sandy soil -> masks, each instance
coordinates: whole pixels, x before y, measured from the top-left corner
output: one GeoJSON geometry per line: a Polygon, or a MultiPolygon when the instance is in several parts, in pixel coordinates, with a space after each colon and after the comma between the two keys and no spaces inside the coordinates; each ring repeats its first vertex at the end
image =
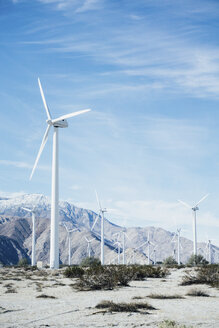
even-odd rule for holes
{"type": "Polygon", "coordinates": [[[158,327],[159,322],[166,319],[173,320],[180,324],[184,324],[188,327],[204,327],[219,328],[219,290],[205,285],[199,285],[195,287],[206,292],[212,297],[199,297],[185,296],[194,286],[179,286],[185,269],[176,270],[176,269],[171,270],[171,274],[164,279],[159,279],[155,278],[142,281],[134,281],[130,283],[130,287],[121,288],[111,291],[105,291],[79,292],[74,290],[71,285],[74,280],[65,278],[60,274],[47,271],[47,276],[39,276],[34,273],[26,272],[24,277],[24,272],[19,269],[12,269],[0,268],[0,327],[103,327],[158,327]],[[139,302],[146,301],[158,310],[149,310],[150,314],[134,313],[100,313],[95,307],[101,300],[110,300],[116,302],[139,302]],[[185,299],[169,299],[165,300],[151,299],[147,297],[150,293],[169,295],[180,295],[185,297],[185,299]],[[56,299],[35,298],[42,294],[56,297],[56,299]],[[133,299],[135,296],[144,298],[137,300],[133,299]]]}

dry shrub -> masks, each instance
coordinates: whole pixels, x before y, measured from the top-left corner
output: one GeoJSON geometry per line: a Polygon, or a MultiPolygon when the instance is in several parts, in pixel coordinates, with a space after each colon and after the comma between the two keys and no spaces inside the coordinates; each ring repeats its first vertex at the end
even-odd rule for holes
{"type": "Polygon", "coordinates": [[[169,272],[166,268],[156,267],[154,267],[150,265],[132,265],[133,272],[135,275],[135,280],[143,280],[146,278],[162,278],[166,277],[169,272]]]}
{"type": "Polygon", "coordinates": [[[184,325],[177,324],[175,321],[169,320],[165,320],[163,321],[159,324],[158,328],[191,328],[193,327],[188,327],[184,325]]]}
{"type": "Polygon", "coordinates": [[[210,295],[203,291],[198,289],[192,289],[185,295],[189,296],[200,297],[209,297],[210,295]]]}
{"type": "Polygon", "coordinates": [[[74,267],[67,267],[64,272],[65,273],[63,273],[65,277],[70,278],[81,278],[84,274],[85,271],[81,268],[77,266],[72,266],[74,267]]]}
{"type": "Polygon", "coordinates": [[[50,296],[45,294],[41,294],[41,295],[36,296],[36,298],[50,299],[56,299],[56,297],[54,296],[50,296]]]}
{"type": "Polygon", "coordinates": [[[107,290],[111,290],[118,286],[128,286],[128,283],[135,277],[135,273],[133,271],[131,267],[124,266],[96,266],[85,269],[83,275],[80,276],[74,287],[79,290],[100,290],[102,289],[107,290]]]}
{"type": "Polygon", "coordinates": [[[118,279],[116,275],[114,269],[113,271],[111,267],[106,267],[101,266],[97,267],[92,267],[85,271],[85,273],[80,277],[74,286],[74,288],[78,289],[79,290],[100,290],[102,289],[107,290],[111,290],[115,288],[118,284],[118,279]]]}
{"type": "Polygon", "coordinates": [[[150,298],[155,299],[184,299],[184,297],[180,295],[169,295],[155,294],[151,294],[147,296],[150,298]]]}
{"type": "Polygon", "coordinates": [[[156,309],[147,303],[115,303],[111,301],[103,301],[96,305],[97,310],[98,309],[105,309],[109,312],[139,312],[139,310],[154,310],[156,309]]]}
{"type": "Polygon", "coordinates": [[[211,265],[200,267],[195,270],[195,272],[186,272],[186,274],[183,278],[181,285],[203,284],[205,284],[209,285],[213,287],[219,287],[219,265],[217,264],[218,265],[214,264],[216,265],[211,265]]]}
{"type": "Polygon", "coordinates": [[[133,269],[133,268],[127,266],[121,265],[119,266],[112,266],[111,269],[115,270],[115,273],[117,277],[118,283],[121,286],[128,286],[130,281],[135,279],[136,275],[136,274],[133,269]]]}

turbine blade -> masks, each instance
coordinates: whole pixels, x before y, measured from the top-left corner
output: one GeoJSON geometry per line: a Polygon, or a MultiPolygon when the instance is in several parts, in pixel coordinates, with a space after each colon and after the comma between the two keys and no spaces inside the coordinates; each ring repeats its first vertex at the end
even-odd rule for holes
{"type": "Polygon", "coordinates": [[[31,180],[37,165],[42,152],[44,148],[48,138],[49,131],[51,126],[49,125],[48,124],[46,131],[42,140],[42,142],[38,153],[33,167],[31,174],[29,179],[31,180]]]}
{"type": "Polygon", "coordinates": [[[124,232],[124,233],[128,240],[129,239],[131,241],[130,237],[124,232]]]}
{"type": "Polygon", "coordinates": [[[206,194],[203,198],[202,197],[200,201],[199,199],[199,201],[195,206],[195,207],[200,204],[203,200],[207,198],[209,194],[206,194]]]}
{"type": "Polygon", "coordinates": [[[53,120],[52,119],[52,123],[54,123],[68,118],[80,115],[81,114],[83,114],[87,112],[91,111],[91,109],[87,109],[83,110],[75,112],[61,116],[60,117],[53,120]]]}
{"type": "Polygon", "coordinates": [[[70,232],[78,231],[78,229],[76,228],[74,229],[72,229],[67,232],[71,233],[70,232]]]}
{"type": "Polygon", "coordinates": [[[51,115],[45,99],[44,93],[41,85],[40,79],[38,77],[38,82],[40,90],[41,95],[45,109],[47,114],[48,120],[51,120],[51,115]]]}
{"type": "Polygon", "coordinates": [[[147,241],[145,242],[138,247],[134,249],[136,250],[140,248],[149,242],[147,241]]]}
{"type": "Polygon", "coordinates": [[[95,192],[98,205],[100,210],[102,210],[101,204],[96,190],[95,188],[95,192]]]}
{"type": "Polygon", "coordinates": [[[93,230],[94,226],[95,226],[97,221],[99,217],[99,214],[98,214],[95,220],[91,229],[91,232],[93,230]]]}
{"type": "Polygon", "coordinates": [[[190,209],[193,207],[184,202],[180,200],[177,201],[179,202],[186,207],[190,209]]]}
{"type": "Polygon", "coordinates": [[[22,209],[28,212],[32,212],[30,209],[23,207],[22,208],[22,209]]]}
{"type": "Polygon", "coordinates": [[[176,240],[176,233],[171,240],[170,243],[173,243],[174,242],[175,244],[176,240]]]}

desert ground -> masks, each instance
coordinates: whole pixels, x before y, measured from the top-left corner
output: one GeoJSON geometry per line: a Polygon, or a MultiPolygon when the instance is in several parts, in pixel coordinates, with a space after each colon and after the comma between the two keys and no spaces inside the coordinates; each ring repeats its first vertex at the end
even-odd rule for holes
{"type": "Polygon", "coordinates": [[[63,269],[56,271],[45,270],[33,271],[25,271],[21,268],[0,268],[0,327],[4,328],[15,327],[134,327],[158,327],[163,320],[174,320],[179,326],[184,325],[187,327],[219,327],[219,290],[206,285],[188,286],[181,286],[179,285],[187,269],[170,269],[170,274],[164,278],[149,278],[143,281],[134,281],[130,282],[129,287],[123,287],[113,290],[105,291],[76,291],[73,286],[75,279],[65,278],[63,275],[63,269]],[[157,310],[152,310],[142,311],[138,313],[132,312],[107,312],[94,307],[103,300],[109,300],[115,302],[123,302],[127,303],[134,302],[146,302],[153,306],[157,310]],[[185,297],[182,299],[152,299],[148,297],[151,294],[174,295],[179,295],[185,297]],[[206,292],[211,297],[203,297],[185,296],[189,291],[194,288],[206,292]],[[46,295],[55,298],[36,298],[41,295],[46,295]]]}

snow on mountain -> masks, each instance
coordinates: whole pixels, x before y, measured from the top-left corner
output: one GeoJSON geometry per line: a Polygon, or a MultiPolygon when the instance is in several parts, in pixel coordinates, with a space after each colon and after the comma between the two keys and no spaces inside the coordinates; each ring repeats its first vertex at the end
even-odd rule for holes
{"type": "MultiPolygon", "coordinates": [[[[17,243],[14,252],[17,252],[19,258],[25,254],[31,256],[31,239],[32,227],[31,214],[22,209],[22,207],[31,208],[35,208],[36,216],[36,253],[37,259],[49,263],[50,231],[50,213],[51,207],[49,198],[40,194],[26,194],[14,198],[0,199],[0,235],[5,236],[11,240],[10,248],[17,243]],[[23,253],[19,250],[17,245],[23,249],[23,253]]],[[[97,221],[94,231],[90,231],[97,214],[90,210],[79,208],[68,202],[60,202],[59,206],[60,222],[60,259],[62,263],[67,263],[68,259],[68,240],[65,228],[62,225],[64,221],[70,228],[75,227],[79,230],[74,232],[72,238],[72,263],[80,263],[81,259],[87,256],[87,243],[84,237],[95,238],[91,246],[92,254],[98,257],[100,256],[100,220],[97,221]]],[[[174,234],[161,228],[149,227],[142,227],[122,228],[105,219],[105,232],[106,238],[105,245],[106,263],[117,260],[117,254],[114,246],[115,238],[114,234],[124,229],[128,236],[126,240],[127,250],[127,260],[132,263],[133,257],[133,249],[147,241],[148,231],[150,234],[150,239],[156,246],[156,257],[157,261],[161,261],[171,255],[176,256],[176,244],[171,243],[174,234]]],[[[181,242],[183,250],[181,258],[185,263],[192,252],[192,241],[182,237],[181,242]]],[[[136,261],[140,263],[147,263],[147,258],[148,250],[146,246],[142,246],[136,253],[136,261]]],[[[199,254],[206,255],[206,243],[198,243],[199,254]]],[[[219,249],[213,245],[213,257],[215,262],[219,262],[219,249]]],[[[154,254],[152,246],[150,258],[152,262],[154,254]]],[[[7,252],[3,262],[8,263],[7,252]]],[[[10,257],[15,259],[16,257],[10,257]]]]}

